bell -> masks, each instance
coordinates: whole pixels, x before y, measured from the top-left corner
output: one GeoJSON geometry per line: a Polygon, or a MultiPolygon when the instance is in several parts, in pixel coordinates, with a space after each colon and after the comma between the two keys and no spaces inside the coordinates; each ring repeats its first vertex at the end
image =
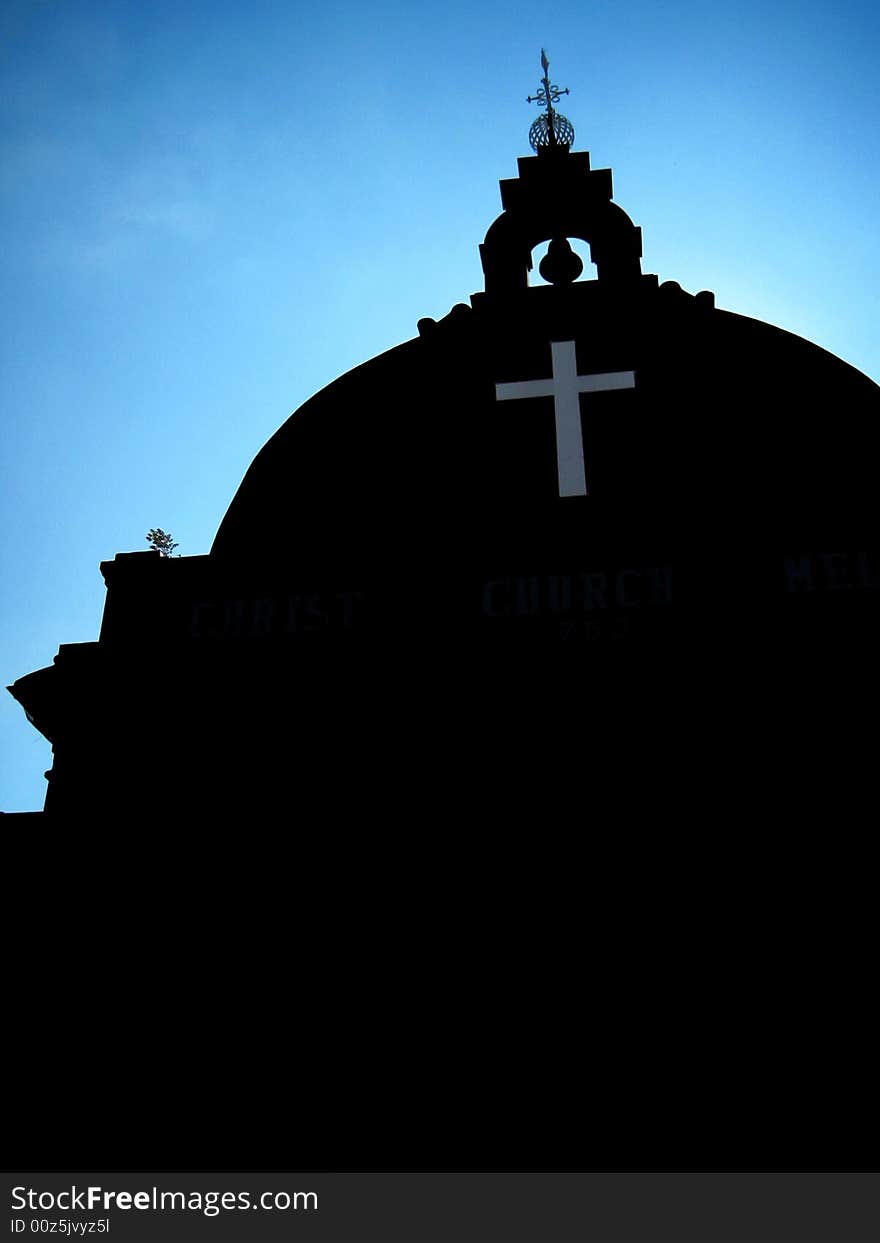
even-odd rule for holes
{"type": "Polygon", "coordinates": [[[540,275],[548,282],[555,285],[572,283],[580,276],[583,270],[583,263],[580,257],[573,251],[567,239],[563,238],[558,238],[551,240],[547,253],[540,263],[539,268],[540,275]]]}

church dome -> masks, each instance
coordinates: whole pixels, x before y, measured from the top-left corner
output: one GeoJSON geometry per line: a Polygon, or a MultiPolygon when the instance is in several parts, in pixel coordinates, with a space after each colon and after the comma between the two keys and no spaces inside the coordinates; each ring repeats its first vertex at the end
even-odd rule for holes
{"type": "Polygon", "coordinates": [[[869,445],[876,442],[880,390],[872,381],[823,349],[778,328],[713,307],[710,295],[692,296],[646,276],[623,294],[594,280],[563,287],[535,287],[497,304],[482,294],[438,323],[422,323],[422,335],[356,368],[312,397],[281,427],[253,461],[218,532],[211,554],[226,557],[280,556],[318,565],[328,559],[370,563],[402,557],[489,554],[503,558],[513,545],[560,550],[559,542],[631,538],[649,543],[720,527],[831,521],[843,511],[872,504],[876,487],[869,445]],[[554,342],[571,342],[576,377],[633,373],[634,387],[586,393],[581,402],[585,495],[560,496],[553,400],[499,400],[498,387],[552,380],[554,342]]]}
{"type": "MultiPolygon", "coordinates": [[[[583,557],[591,549],[649,558],[691,541],[784,538],[786,530],[833,531],[845,513],[867,513],[874,504],[880,388],[825,350],[773,326],[716,308],[712,293],[690,294],[641,271],[642,232],[613,200],[611,171],[591,168],[589,154],[554,143],[518,161],[519,177],[501,181],[502,210],[479,247],[486,288],[438,322],[420,321],[419,336],[354,369],[308,400],[274,435],[251,465],[216,535],[213,557],[286,559],[304,569],[329,565],[374,569],[430,558],[490,564],[559,562],[583,557]],[[571,238],[588,243],[598,279],[577,281],[582,261],[569,248],[571,238]],[[554,284],[530,287],[531,255],[550,243],[539,270],[554,284]]],[[[542,53],[543,85],[537,97],[550,125],[558,95],[542,53]]]]}

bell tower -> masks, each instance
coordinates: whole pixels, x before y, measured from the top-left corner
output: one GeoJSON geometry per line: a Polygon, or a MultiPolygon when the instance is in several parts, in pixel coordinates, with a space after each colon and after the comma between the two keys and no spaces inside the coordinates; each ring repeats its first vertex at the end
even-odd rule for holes
{"type": "Polygon", "coordinates": [[[569,284],[581,276],[582,262],[572,251],[568,239],[576,238],[587,242],[602,285],[630,286],[641,276],[642,232],[614,202],[611,169],[591,170],[589,153],[570,151],[575,134],[572,123],[552,106],[567,89],[561,90],[549,82],[547,55],[542,51],[543,82],[538,94],[527,99],[546,107],[530,128],[529,141],[536,155],[518,159],[519,178],[501,181],[501,197],[504,211],[490,227],[480,248],[486,294],[500,298],[528,287],[532,250],[543,242],[551,243],[548,254],[540,265],[541,275],[552,284],[569,284]]]}

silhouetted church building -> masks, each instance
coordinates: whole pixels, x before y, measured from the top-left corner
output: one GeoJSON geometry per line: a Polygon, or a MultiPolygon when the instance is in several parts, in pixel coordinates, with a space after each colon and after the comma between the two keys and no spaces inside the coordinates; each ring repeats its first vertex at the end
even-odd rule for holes
{"type": "Polygon", "coordinates": [[[339,784],[380,801],[394,771],[417,781],[432,754],[437,787],[438,707],[453,679],[458,716],[441,770],[457,772],[456,737],[484,713],[480,669],[502,663],[525,678],[551,661],[562,701],[573,678],[585,685],[610,663],[645,661],[645,645],[711,669],[728,654],[764,653],[783,644],[828,645],[874,631],[878,615],[877,460],[880,387],[840,359],[776,327],[716,308],[712,293],[690,294],[641,271],[642,232],[612,199],[612,175],[569,147],[574,131],[557,111],[545,64],[541,114],[530,135],[536,154],[519,160],[518,177],[501,182],[502,210],[480,248],[486,288],[439,321],[420,320],[417,337],[352,370],[309,399],[256,454],[206,556],[165,558],[154,552],[123,553],[101,566],[108,593],[99,641],[61,646],[52,666],[20,678],[10,690],[55,750],[45,810],[53,815],[101,809],[159,814],[169,805],[208,814],[258,809],[291,812],[297,784],[321,774],[311,800],[335,807],[339,784]],[[186,762],[173,787],[144,777],[158,744],[186,762]],[[581,263],[567,239],[588,242],[598,277],[579,281],[581,263]],[[549,284],[529,287],[532,252],[549,242],[540,270],[549,284]],[[624,639],[642,652],[607,645],[624,639]]]}

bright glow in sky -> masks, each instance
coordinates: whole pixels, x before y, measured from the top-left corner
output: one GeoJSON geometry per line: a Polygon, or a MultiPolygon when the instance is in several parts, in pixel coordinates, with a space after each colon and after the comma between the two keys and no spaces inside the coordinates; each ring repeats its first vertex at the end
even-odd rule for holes
{"type": "MultiPolygon", "coordinates": [[[[311,394],[349,368],[414,335],[420,316],[440,317],[483,285],[477,245],[501,209],[497,183],[526,155],[542,45],[549,51],[552,80],[572,91],[560,104],[596,167],[612,167],[616,200],[644,231],[643,271],[716,293],[717,304],[805,335],[880,380],[880,73],[880,7],[875,0],[596,0],[592,3],[450,0],[440,4],[369,0],[232,0],[5,0],[0,12],[3,469],[3,684],[51,663],[60,643],[97,640],[105,591],[97,566],[120,551],[143,549],[152,526],[172,532],[184,555],[205,553],[249,462],[273,431],[311,394]]],[[[5,691],[0,705],[0,810],[40,809],[51,750],[5,691]]]]}

